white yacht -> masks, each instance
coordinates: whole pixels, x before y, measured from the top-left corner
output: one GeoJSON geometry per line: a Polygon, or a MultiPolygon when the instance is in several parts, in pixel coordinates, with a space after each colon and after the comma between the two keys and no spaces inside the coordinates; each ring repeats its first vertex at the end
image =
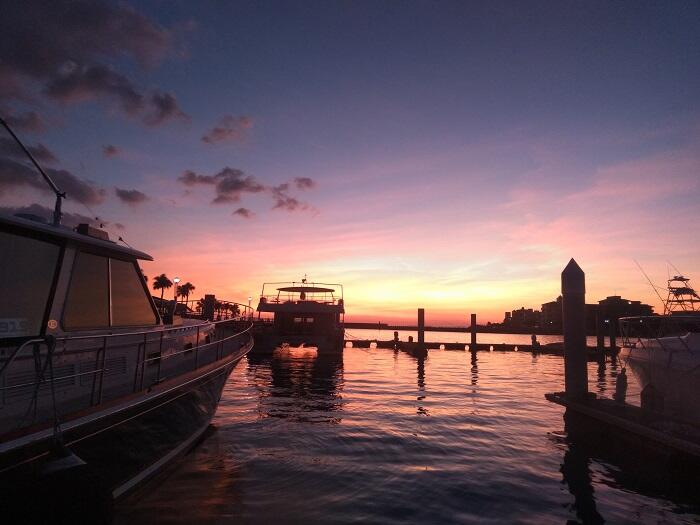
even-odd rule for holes
{"type": "Polygon", "coordinates": [[[632,317],[619,319],[622,341],[620,357],[637,377],[642,387],[642,406],[693,422],[700,421],[700,298],[690,284],[690,279],[677,274],[668,280],[668,295],[664,303],[664,314],[660,316],[632,317]]]}

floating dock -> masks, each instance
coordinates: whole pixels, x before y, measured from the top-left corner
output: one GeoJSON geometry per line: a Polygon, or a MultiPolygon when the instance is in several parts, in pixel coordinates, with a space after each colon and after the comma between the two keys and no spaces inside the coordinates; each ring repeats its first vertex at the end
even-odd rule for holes
{"type": "MultiPolygon", "coordinates": [[[[422,343],[391,340],[369,339],[345,339],[345,348],[377,348],[399,350],[415,353],[422,347],[425,351],[438,350],[480,352],[486,351],[513,352],[523,351],[535,354],[554,355],[563,356],[564,350],[563,343],[553,343],[544,345],[497,343],[468,343],[446,342],[426,342],[422,343]]],[[[589,361],[597,361],[609,355],[613,355],[609,347],[602,351],[590,345],[587,349],[587,357],[589,361]]]]}
{"type": "Polygon", "coordinates": [[[595,397],[595,394],[589,394],[588,398],[575,400],[567,398],[565,392],[545,394],[546,399],[565,407],[568,414],[587,417],[597,427],[597,431],[609,435],[612,431],[618,439],[624,434],[627,442],[632,441],[637,445],[652,446],[656,451],[678,456],[692,457],[700,461],[700,428],[694,425],[667,417],[662,414],[624,403],[617,402],[611,399],[595,397]]]}
{"type": "Polygon", "coordinates": [[[587,357],[589,350],[586,345],[585,324],[585,274],[572,258],[561,275],[562,287],[564,330],[564,365],[565,391],[546,394],[545,398],[566,408],[564,419],[569,433],[576,426],[576,433],[583,434],[585,441],[599,445],[601,436],[606,444],[614,444],[619,451],[633,452],[639,461],[662,460],[664,466],[660,471],[670,468],[678,474],[697,478],[700,461],[700,426],[693,422],[681,420],[648,407],[639,407],[624,403],[626,384],[618,385],[620,389],[618,400],[597,398],[595,394],[588,392],[587,357]],[[568,425],[575,420],[576,425],[568,425]]]}

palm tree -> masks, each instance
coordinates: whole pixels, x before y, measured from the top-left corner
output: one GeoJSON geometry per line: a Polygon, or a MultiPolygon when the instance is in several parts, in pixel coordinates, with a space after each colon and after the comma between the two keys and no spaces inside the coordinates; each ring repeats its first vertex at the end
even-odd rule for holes
{"type": "Polygon", "coordinates": [[[190,283],[191,282],[186,282],[178,287],[178,291],[179,295],[183,297],[185,300],[186,303],[188,299],[191,292],[195,290],[195,286],[190,283]]]}
{"type": "Polygon", "coordinates": [[[164,290],[172,287],[173,283],[165,274],[161,274],[153,279],[153,286],[152,284],[154,290],[161,290],[161,301],[163,300],[164,290]]]}
{"type": "Polygon", "coordinates": [[[231,317],[234,318],[239,314],[239,306],[236,304],[231,304],[229,307],[231,313],[231,317]]]}

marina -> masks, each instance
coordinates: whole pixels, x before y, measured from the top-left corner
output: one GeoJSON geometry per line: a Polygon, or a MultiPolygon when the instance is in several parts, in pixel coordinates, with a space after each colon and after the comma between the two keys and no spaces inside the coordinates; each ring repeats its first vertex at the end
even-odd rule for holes
{"type": "Polygon", "coordinates": [[[700,293],[694,288],[700,271],[700,2],[367,1],[139,2],[132,0],[26,0],[3,6],[0,17],[0,525],[300,525],[700,524],[700,293]]]}
{"type": "MultiPolygon", "coordinates": [[[[340,358],[322,358],[309,349],[280,352],[270,356],[248,356],[233,372],[214,421],[214,431],[157,487],[117,510],[115,523],[215,523],[223,519],[235,523],[270,523],[283,514],[292,522],[468,523],[472,522],[560,524],[568,522],[607,523],[696,523],[700,516],[695,484],[672,480],[637,456],[603,443],[567,436],[562,407],[545,399],[545,394],[561,388],[563,380],[561,357],[523,353],[478,352],[474,362],[470,353],[434,350],[423,360],[390,349],[346,349],[340,358]]],[[[588,364],[589,391],[611,398],[620,368],[614,361],[603,367],[593,362],[588,364]]],[[[631,376],[628,392],[629,402],[638,402],[639,387],[631,376]]]]}

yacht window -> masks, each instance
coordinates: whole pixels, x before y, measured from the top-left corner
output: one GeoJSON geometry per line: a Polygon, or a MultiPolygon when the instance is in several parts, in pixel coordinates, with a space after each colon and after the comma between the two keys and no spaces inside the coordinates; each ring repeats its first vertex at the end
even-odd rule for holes
{"type": "Polygon", "coordinates": [[[0,288],[2,295],[0,302],[0,339],[15,337],[36,336],[40,334],[58,259],[60,249],[58,245],[31,238],[0,231],[0,288]]]}
{"type": "Polygon", "coordinates": [[[108,258],[84,252],[79,252],[73,267],[72,275],[63,315],[63,322],[66,329],[94,328],[109,327],[108,258]]]}
{"type": "Polygon", "coordinates": [[[140,273],[136,266],[133,262],[115,259],[111,259],[111,287],[112,321],[113,326],[153,325],[157,323],[157,319],[146,294],[140,273]]]}

